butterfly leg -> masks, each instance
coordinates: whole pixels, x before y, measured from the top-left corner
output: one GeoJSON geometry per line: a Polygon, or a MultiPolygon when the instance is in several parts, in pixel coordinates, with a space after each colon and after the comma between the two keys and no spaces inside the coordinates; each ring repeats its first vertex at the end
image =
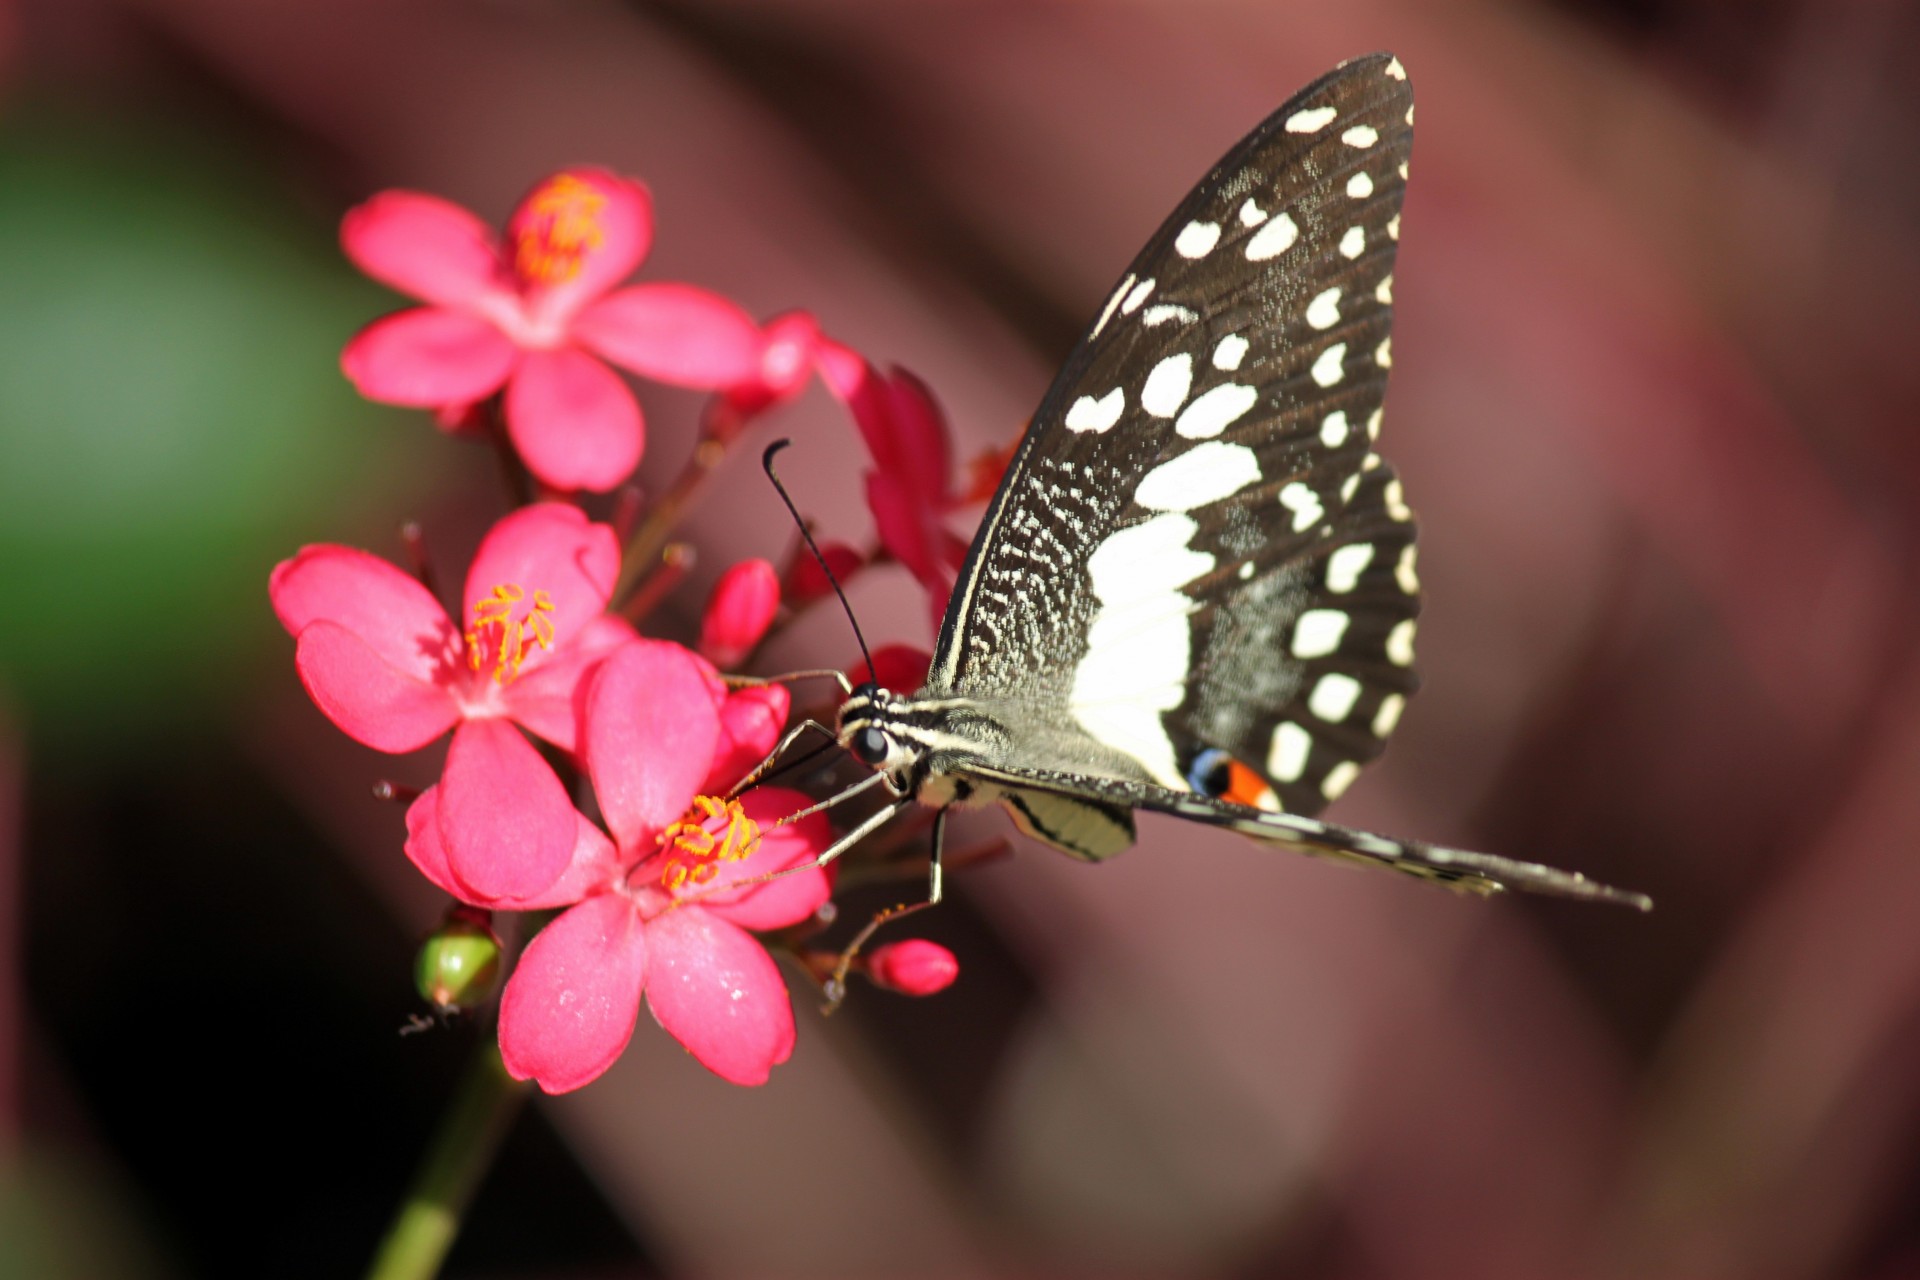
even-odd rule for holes
{"type": "Polygon", "coordinates": [[[943,808],[936,813],[930,838],[930,857],[928,895],[924,901],[898,904],[877,913],[862,929],[841,953],[835,967],[824,988],[829,1013],[845,998],[847,976],[858,953],[880,927],[889,922],[934,906],[941,902],[943,895],[942,855],[948,810],[943,808]]]}

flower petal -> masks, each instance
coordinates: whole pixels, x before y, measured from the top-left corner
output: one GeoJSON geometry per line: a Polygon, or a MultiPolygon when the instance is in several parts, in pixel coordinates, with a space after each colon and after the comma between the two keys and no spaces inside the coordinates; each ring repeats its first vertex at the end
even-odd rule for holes
{"type": "Polygon", "coordinates": [[[788,1059],[795,1037],[791,1006],[780,973],[765,949],[745,931],[705,909],[690,906],[655,917],[646,924],[652,964],[647,983],[647,1001],[657,1021],[711,1071],[734,1084],[764,1084],[773,1066],[788,1059]]]}
{"type": "Polygon", "coordinates": [[[555,489],[606,491],[625,481],[639,463],[645,438],[640,406],[623,380],[596,357],[575,348],[528,353],[508,385],[505,406],[509,433],[523,460],[536,477],[555,489]]]}
{"type": "Polygon", "coordinates": [[[611,841],[589,820],[576,812],[577,826],[576,840],[567,868],[549,888],[530,897],[482,898],[452,874],[440,828],[438,810],[439,787],[435,785],[418,797],[407,811],[406,854],[427,879],[446,892],[473,905],[508,910],[536,910],[569,905],[614,882],[624,867],[611,841]]]}
{"type": "Polygon", "coordinates": [[[604,612],[619,572],[621,548],[611,527],[590,520],[579,508],[564,502],[545,502],[516,510],[496,523],[483,540],[470,566],[463,596],[463,617],[472,622],[475,606],[498,587],[517,588],[522,597],[513,614],[518,619],[533,609],[536,593],[544,593],[552,609],[542,611],[552,627],[552,651],[534,647],[528,651],[520,669],[528,673],[604,612]]]}
{"type": "Polygon", "coordinates": [[[273,607],[289,633],[297,636],[313,622],[324,620],[338,624],[358,636],[395,669],[420,681],[451,683],[462,666],[458,633],[434,595],[417,579],[384,560],[359,549],[336,545],[311,545],[275,567],[270,577],[269,592],[273,607]]]}
{"type": "Polygon", "coordinates": [[[924,685],[931,662],[931,654],[926,650],[906,644],[887,644],[874,651],[872,669],[864,661],[847,671],[849,682],[857,686],[871,681],[883,688],[898,692],[916,691],[924,685]]]}
{"type": "Polygon", "coordinates": [[[467,720],[455,730],[438,796],[439,822],[451,873],[469,891],[459,896],[475,901],[531,897],[549,889],[567,867],[578,838],[576,813],[561,782],[530,742],[507,721],[467,720]]]}
{"type": "Polygon", "coordinates": [[[570,754],[578,752],[578,739],[591,677],[600,662],[614,650],[638,637],[632,626],[622,618],[603,614],[592,619],[552,656],[504,687],[501,697],[508,714],[526,729],[570,754]]]}
{"type": "Polygon", "coordinates": [[[581,308],[609,291],[638,267],[650,247],[652,232],[651,199],[644,185],[602,169],[581,167],[564,170],[546,179],[525,197],[507,224],[507,241],[529,319],[538,326],[563,328],[581,308]]]}
{"type": "Polygon", "coordinates": [[[701,894],[697,906],[742,927],[757,930],[780,928],[806,920],[831,895],[830,869],[807,866],[833,842],[832,828],[823,812],[781,827],[773,823],[812,804],[811,798],[797,791],[768,787],[751,791],[740,800],[745,813],[761,826],[761,839],[755,852],[746,859],[720,865],[715,883],[741,882],[776,872],[790,873],[746,888],[701,894]]]}
{"type": "Polygon", "coordinates": [[[299,633],[295,661],[301,681],[318,707],[339,728],[357,741],[378,750],[397,753],[415,750],[442,736],[459,718],[459,710],[447,689],[396,667],[364,638],[338,623],[325,620],[313,622],[299,633]]]}
{"type": "Polygon", "coordinates": [[[631,1039],[648,973],[648,933],[629,901],[619,894],[595,894],[549,923],[527,947],[503,993],[499,1031],[502,1056],[508,1072],[517,1079],[534,1079],[547,1093],[562,1093],[581,1087],[601,1075],[619,1056],[631,1039]]]}
{"type": "Polygon", "coordinates": [[[687,810],[712,759],[720,730],[714,703],[694,655],[674,643],[642,639],[621,648],[603,662],[588,691],[583,750],[600,808],[619,847],[629,853],[652,853],[654,838],[687,810]]]}
{"type": "Polygon", "coordinates": [[[718,667],[734,669],[752,652],[772,622],[780,604],[780,582],[772,563],[763,559],[751,559],[731,565],[717,581],[709,597],[702,619],[700,652],[718,667]]]}
{"type": "Polygon", "coordinates": [[[940,521],[939,508],[888,473],[874,470],[865,475],[868,503],[883,545],[912,573],[934,602],[936,629],[957,575],[947,558],[949,534],[940,521]]]}
{"type": "Polygon", "coordinates": [[[720,294],[684,283],[654,283],[624,288],[590,305],[575,321],[571,331],[578,342],[635,374],[672,385],[705,389],[730,387],[756,376],[760,363],[762,340],[750,314],[720,294]]]}
{"type": "Polygon", "coordinates": [[[785,685],[768,685],[737,690],[728,695],[719,707],[721,733],[711,768],[701,787],[702,792],[713,793],[726,790],[764,758],[777,742],[786,725],[791,705],[791,692],[785,685]]]}
{"type": "Polygon", "coordinates": [[[363,396],[385,403],[430,408],[475,401],[494,392],[507,380],[520,356],[518,348],[491,323],[472,315],[432,306],[401,311],[372,322],[349,341],[340,358],[343,371],[363,396]]]}
{"type": "Polygon", "coordinates": [[[349,259],[371,278],[428,303],[456,306],[472,304],[494,293],[505,293],[512,287],[502,267],[498,246],[490,228],[468,210],[436,196],[404,190],[381,192],[347,212],[341,226],[341,243],[349,259]]]}

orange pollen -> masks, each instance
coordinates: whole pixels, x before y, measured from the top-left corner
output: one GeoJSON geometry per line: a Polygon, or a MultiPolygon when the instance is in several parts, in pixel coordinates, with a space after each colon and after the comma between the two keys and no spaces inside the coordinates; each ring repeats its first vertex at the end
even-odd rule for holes
{"type": "Polygon", "coordinates": [[[519,584],[507,583],[497,585],[473,604],[473,622],[464,636],[470,668],[479,671],[491,653],[495,683],[505,684],[516,678],[528,653],[536,646],[547,651],[554,646],[553,602],[545,590],[533,590],[530,605],[522,612],[519,607],[527,600],[527,593],[519,584]]]}
{"type": "Polygon", "coordinates": [[[515,267],[522,279],[547,284],[568,280],[578,273],[587,255],[603,246],[605,235],[600,219],[608,198],[585,181],[565,173],[551,179],[534,192],[527,201],[527,218],[515,236],[515,267]]]}
{"type": "Polygon", "coordinates": [[[682,820],[667,828],[659,839],[669,855],[660,873],[660,885],[670,892],[691,886],[705,886],[714,880],[720,863],[744,860],[757,850],[760,838],[760,826],[745,814],[740,802],[700,794],[682,820]],[[708,824],[723,819],[725,824],[719,831],[708,830],[708,824]]]}

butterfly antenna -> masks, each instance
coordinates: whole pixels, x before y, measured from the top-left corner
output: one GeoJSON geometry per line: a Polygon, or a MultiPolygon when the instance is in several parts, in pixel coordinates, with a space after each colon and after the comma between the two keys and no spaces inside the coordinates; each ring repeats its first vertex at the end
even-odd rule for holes
{"type": "Polygon", "coordinates": [[[763,454],[762,465],[768,478],[788,509],[803,539],[832,587],[844,610],[866,664],[869,681],[876,676],[872,657],[846,595],[790,496],[774,470],[774,458],[782,450],[790,445],[790,439],[780,439],[769,445],[763,454]]]}

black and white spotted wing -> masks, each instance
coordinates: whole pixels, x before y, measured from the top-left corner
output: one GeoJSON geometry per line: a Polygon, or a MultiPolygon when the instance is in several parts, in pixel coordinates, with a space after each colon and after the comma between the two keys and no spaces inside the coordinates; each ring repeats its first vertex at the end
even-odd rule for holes
{"type": "Polygon", "coordinates": [[[926,687],[909,698],[863,688],[842,707],[840,740],[893,777],[896,790],[935,805],[998,798],[1027,831],[1081,857],[1106,857],[1133,842],[1132,809],[1151,808],[1213,823],[1308,853],[1370,862],[1487,891],[1507,885],[1583,897],[1641,900],[1547,868],[1346,831],[1311,819],[1381,750],[1413,688],[1412,647],[1418,600],[1412,519],[1393,469],[1374,452],[1387,377],[1393,270],[1412,133],[1412,93],[1398,60],[1377,54],[1348,63],[1303,90],[1233,149],[1176,209],[1125,272],[1047,395],[984,518],[947,609],[926,687]]]}
{"type": "Polygon", "coordinates": [[[1127,269],[1048,395],[981,528],[942,632],[929,692],[1016,703],[1092,736],[1120,758],[1111,772],[1176,788],[1198,788],[1297,813],[1315,813],[1379,750],[1408,693],[1415,591],[1410,517],[1392,473],[1373,453],[1386,381],[1393,265],[1411,136],[1412,91],[1397,61],[1381,55],[1349,63],[1298,94],[1234,149],[1176,210],[1127,269]]]}

